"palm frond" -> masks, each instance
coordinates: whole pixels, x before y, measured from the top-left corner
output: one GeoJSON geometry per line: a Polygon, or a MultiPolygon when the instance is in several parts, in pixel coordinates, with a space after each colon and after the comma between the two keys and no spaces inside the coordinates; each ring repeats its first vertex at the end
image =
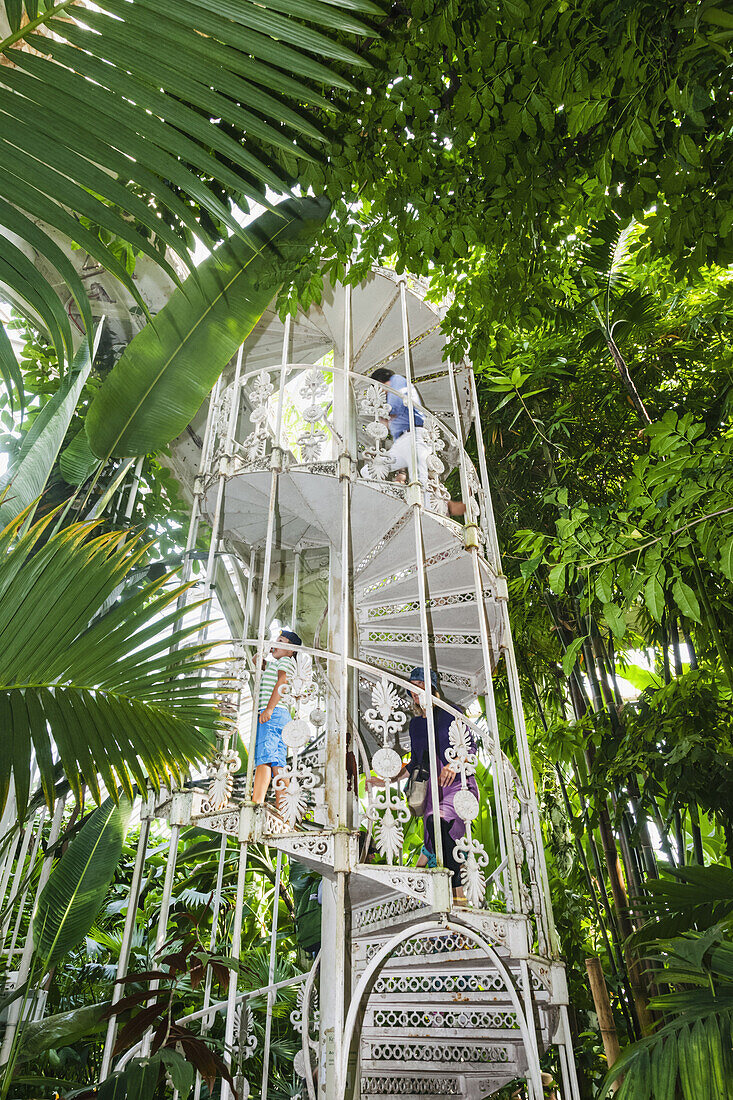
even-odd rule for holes
{"type": "MultiPolygon", "coordinates": [[[[21,817],[28,803],[31,756],[35,756],[47,805],[53,806],[58,760],[77,798],[86,783],[97,801],[101,798],[100,778],[110,793],[120,788],[131,798],[133,784],[158,786],[181,780],[191,765],[206,755],[220,717],[212,705],[216,682],[207,672],[210,663],[209,648],[187,642],[171,652],[171,632],[187,609],[173,606],[187,586],[166,587],[170,578],[162,577],[89,625],[98,609],[147,550],[139,536],[121,532],[98,534],[96,524],[75,524],[51,536],[43,546],[38,545],[50,516],[20,536],[23,514],[0,534],[0,555],[4,563],[0,583],[0,629],[5,640],[0,657],[0,710],[10,749],[0,756],[0,806],[4,805],[12,775],[21,817]]],[[[185,642],[194,628],[179,632],[177,640],[185,642]]]]}
{"type": "MultiPolygon", "coordinates": [[[[314,120],[313,110],[333,109],[323,90],[353,88],[349,75],[367,68],[368,62],[345,43],[375,33],[362,18],[382,14],[371,0],[102,0],[94,6],[75,0],[52,4],[27,0],[0,0],[11,33],[0,41],[0,107],[5,123],[0,141],[0,227],[26,241],[53,266],[74,297],[88,330],[90,317],[85,288],[49,231],[55,229],[84,249],[117,278],[145,309],[135,282],[96,231],[100,227],[152,259],[178,281],[164,251],[169,247],[190,266],[189,242],[193,233],[209,247],[222,228],[247,238],[221,194],[225,190],[245,210],[249,199],[267,205],[267,187],[281,194],[291,191],[293,164],[322,155],[328,138],[314,120]]],[[[16,245],[4,240],[0,281],[9,300],[47,327],[62,360],[71,359],[70,321],[53,288],[16,245]]],[[[14,377],[5,342],[0,347],[0,367],[5,378],[14,377]]]]}
{"type": "Polygon", "coordinates": [[[666,878],[647,882],[647,895],[638,903],[648,917],[643,927],[633,934],[629,943],[636,948],[695,929],[704,929],[733,916],[733,870],[721,865],[693,866],[669,869],[666,878]]]}

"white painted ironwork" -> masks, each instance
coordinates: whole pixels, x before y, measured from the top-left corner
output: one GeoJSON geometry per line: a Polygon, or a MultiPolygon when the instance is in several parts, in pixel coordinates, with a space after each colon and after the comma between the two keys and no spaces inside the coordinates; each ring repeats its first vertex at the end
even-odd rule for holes
{"type": "MultiPolygon", "coordinates": [[[[207,768],[205,788],[151,800],[144,813],[117,976],[126,972],[152,814],[168,819],[171,841],[154,949],[165,943],[180,831],[193,824],[221,835],[209,950],[240,958],[249,844],[265,844],[277,850],[261,1089],[268,1092],[270,1056],[280,872],[285,859],[297,859],[322,874],[322,960],[292,982],[300,989],[291,1021],[302,1042],[296,1069],[309,1100],[356,1100],[372,1096],[484,1096],[521,1076],[531,1100],[541,1100],[539,1055],[551,1042],[559,1045],[564,1100],[578,1100],[564,986],[552,916],[541,835],[473,376],[468,363],[445,362],[440,311],[427,304],[421,283],[381,270],[354,288],[328,287],[319,310],[281,320],[269,310],[215,388],[207,411],[195,425],[201,452],[185,437],[171,449],[178,476],[196,468],[184,577],[189,580],[202,520],[211,528],[202,594],[214,595],[222,560],[236,561],[239,611],[218,706],[231,723],[207,768]],[[289,625],[305,638],[289,670],[282,702],[292,713],[282,734],[287,756],[265,807],[251,803],[262,666],[278,630],[289,625]],[[427,722],[435,868],[416,867],[426,822],[410,827],[403,768],[410,750],[410,689],[427,722]],[[385,364],[405,378],[410,457],[406,480],[391,480],[388,384],[375,382],[370,372],[385,364]],[[501,748],[492,679],[500,660],[506,663],[515,732],[510,761],[501,748]],[[440,773],[443,761],[461,781],[452,803],[462,827],[449,853],[442,850],[440,773]],[[239,858],[231,923],[220,920],[226,847],[239,858]],[[456,907],[445,862],[457,860],[467,908],[456,907]],[[478,471],[463,447],[472,423],[476,428],[478,471]],[[485,721],[462,712],[479,694],[485,698],[485,721]],[[449,745],[441,762],[433,733],[449,724],[449,745]],[[422,666],[428,690],[418,691],[407,680],[413,666],[422,666]],[[446,479],[458,467],[460,498],[451,502],[446,479]],[[492,790],[474,793],[472,776],[492,775],[492,790]],[[498,853],[482,831],[485,818],[497,825],[498,853]],[[431,670],[440,675],[441,695],[429,691],[431,670]],[[245,777],[241,770],[237,732],[248,757],[245,777]],[[427,477],[420,481],[420,462],[426,454],[427,477]]],[[[199,1020],[202,1034],[223,1014],[224,1053],[236,1087],[221,1082],[221,1100],[248,1097],[254,1048],[254,997],[231,971],[225,1000],[212,1005],[209,976],[199,1020]]],[[[0,885],[19,884],[36,834],[30,829],[3,864],[0,885]]],[[[111,1071],[115,1026],[109,1023],[103,1058],[103,1076],[111,1071]]],[[[20,926],[20,892],[6,931],[20,926]]]]}

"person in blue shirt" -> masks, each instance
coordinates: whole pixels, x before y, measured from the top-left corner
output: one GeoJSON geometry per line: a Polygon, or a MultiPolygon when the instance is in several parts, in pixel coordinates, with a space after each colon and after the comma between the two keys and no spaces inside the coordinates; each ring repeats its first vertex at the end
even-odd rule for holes
{"type": "MultiPolygon", "coordinates": [[[[393,372],[390,367],[379,367],[371,373],[371,377],[376,381],[390,388],[385,394],[386,400],[390,407],[391,412],[388,425],[393,442],[387,454],[393,471],[404,469],[410,470],[412,463],[412,438],[408,402],[408,384],[406,378],[393,372]]],[[[413,384],[411,391],[414,413],[415,436],[417,467],[417,479],[423,487],[427,489],[429,448],[424,439],[424,417],[421,413],[420,397],[413,384]]]]}

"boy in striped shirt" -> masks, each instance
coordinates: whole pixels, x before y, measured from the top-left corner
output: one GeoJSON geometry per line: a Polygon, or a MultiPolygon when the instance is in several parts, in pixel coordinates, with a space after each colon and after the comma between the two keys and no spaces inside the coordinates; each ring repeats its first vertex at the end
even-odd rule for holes
{"type": "MultiPolygon", "coordinates": [[[[264,803],[271,780],[286,763],[287,750],[282,738],[282,730],[291,718],[290,712],[286,706],[280,703],[280,697],[285,687],[287,673],[294,665],[292,651],[303,643],[301,639],[294,631],[284,630],[280,634],[261,675],[258,702],[259,720],[255,746],[253,802],[264,803]]],[[[282,793],[278,791],[278,803],[282,793]]]]}

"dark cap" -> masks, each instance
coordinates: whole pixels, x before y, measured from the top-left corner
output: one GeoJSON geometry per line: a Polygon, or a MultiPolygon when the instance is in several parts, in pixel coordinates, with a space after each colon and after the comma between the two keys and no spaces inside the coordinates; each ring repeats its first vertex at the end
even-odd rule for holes
{"type": "MultiPolygon", "coordinates": [[[[409,681],[420,681],[425,683],[425,672],[424,667],[420,666],[413,668],[409,676],[409,681]]],[[[431,669],[430,678],[433,688],[437,690],[439,687],[439,682],[437,672],[431,669]]]]}
{"type": "Polygon", "coordinates": [[[298,634],[293,631],[287,630],[281,630],[280,635],[293,645],[298,646],[302,646],[302,640],[298,634]]]}

